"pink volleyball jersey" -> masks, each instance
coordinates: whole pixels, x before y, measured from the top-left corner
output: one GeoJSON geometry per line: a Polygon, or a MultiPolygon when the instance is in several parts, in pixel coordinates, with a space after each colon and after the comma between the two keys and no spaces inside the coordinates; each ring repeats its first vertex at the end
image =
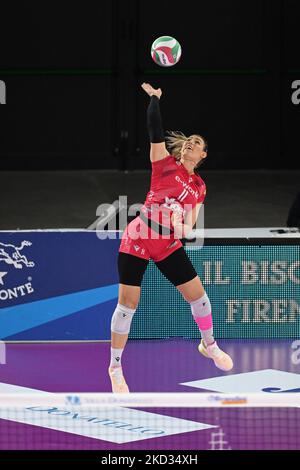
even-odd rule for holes
{"type": "Polygon", "coordinates": [[[142,213],[147,217],[167,227],[172,227],[170,223],[170,218],[173,212],[177,212],[183,217],[195,207],[197,203],[203,203],[206,192],[206,187],[204,182],[200,176],[196,174],[189,174],[183,164],[175,159],[172,155],[168,156],[158,161],[152,163],[152,172],[150,190],[147,194],[145,202],[141,209],[142,213]]]}

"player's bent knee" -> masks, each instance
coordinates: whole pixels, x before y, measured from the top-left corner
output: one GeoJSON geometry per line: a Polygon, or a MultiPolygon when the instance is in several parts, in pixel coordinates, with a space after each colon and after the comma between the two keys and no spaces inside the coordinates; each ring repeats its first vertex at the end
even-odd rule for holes
{"type": "Polygon", "coordinates": [[[111,320],[111,331],[118,334],[129,334],[132,320],[134,314],[136,309],[134,308],[130,308],[126,306],[119,303],[118,303],[111,320]]]}
{"type": "Polygon", "coordinates": [[[140,297],[140,287],[134,286],[130,286],[122,285],[120,284],[119,296],[118,300],[119,304],[131,309],[137,309],[140,297]]]}
{"type": "Polygon", "coordinates": [[[184,300],[190,303],[195,301],[203,296],[205,292],[200,279],[198,275],[196,277],[184,284],[180,286],[177,286],[177,288],[183,296],[184,300]]]}

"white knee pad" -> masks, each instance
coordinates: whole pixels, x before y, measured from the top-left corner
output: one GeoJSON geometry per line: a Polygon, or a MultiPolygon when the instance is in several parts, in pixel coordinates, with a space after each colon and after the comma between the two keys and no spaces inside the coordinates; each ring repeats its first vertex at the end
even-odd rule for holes
{"type": "Polygon", "coordinates": [[[136,310],[127,307],[118,303],[116,308],[113,314],[111,322],[111,331],[118,334],[129,334],[130,330],[130,328],[133,316],[136,310]]]}
{"type": "Polygon", "coordinates": [[[201,298],[191,302],[190,303],[193,317],[196,318],[204,317],[210,314],[211,314],[211,306],[210,301],[206,293],[204,293],[204,294],[201,298]]]}

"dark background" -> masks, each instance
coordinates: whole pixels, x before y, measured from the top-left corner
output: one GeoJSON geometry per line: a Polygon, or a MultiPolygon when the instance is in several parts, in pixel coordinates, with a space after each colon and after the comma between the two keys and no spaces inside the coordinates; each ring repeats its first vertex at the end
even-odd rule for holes
{"type": "Polygon", "coordinates": [[[163,90],[161,106],[165,129],[181,130],[187,134],[202,133],[209,141],[209,155],[204,169],[287,169],[300,168],[298,143],[300,108],[291,102],[292,81],[300,78],[299,40],[300,2],[295,0],[223,0],[171,2],[167,0],[103,0],[80,3],[46,1],[39,2],[1,3],[0,53],[0,79],[6,82],[8,103],[0,108],[1,139],[0,146],[0,168],[5,169],[73,169],[88,168],[129,170],[149,168],[149,147],[145,116],[148,97],[139,86],[144,80],[163,90]],[[183,52],[180,63],[168,69],[157,66],[150,57],[151,43],[160,35],[171,35],[181,43],[183,52]]]}

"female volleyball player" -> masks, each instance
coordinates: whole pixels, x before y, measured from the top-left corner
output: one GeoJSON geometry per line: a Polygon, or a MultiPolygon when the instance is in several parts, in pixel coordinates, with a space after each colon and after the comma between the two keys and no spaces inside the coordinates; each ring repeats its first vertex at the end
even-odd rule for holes
{"type": "Polygon", "coordinates": [[[151,146],[150,157],[152,168],[151,186],[139,216],[129,223],[124,231],[119,250],[118,265],[120,281],[118,303],[112,317],[111,326],[111,357],[109,372],[113,392],[128,394],[129,390],[123,375],[121,363],[122,354],[128,338],[131,322],[139,301],[143,275],[151,258],[164,275],[179,291],[190,305],[193,317],[199,328],[202,338],[197,350],[206,357],[212,359],[217,367],[225,371],[232,369],[233,363],[229,355],[221,350],[214,339],[211,306],[210,301],[196,272],[182,245],[180,238],[184,238],[192,229],[196,222],[201,204],[205,196],[205,184],[195,170],[207,155],[207,146],[204,138],[199,135],[185,136],[181,133],[171,131],[167,139],[170,154],[166,148],[159,103],[162,93],[161,89],[154,89],[149,83],[143,83],[142,88],[151,97],[147,112],[147,123],[151,146]]]}

